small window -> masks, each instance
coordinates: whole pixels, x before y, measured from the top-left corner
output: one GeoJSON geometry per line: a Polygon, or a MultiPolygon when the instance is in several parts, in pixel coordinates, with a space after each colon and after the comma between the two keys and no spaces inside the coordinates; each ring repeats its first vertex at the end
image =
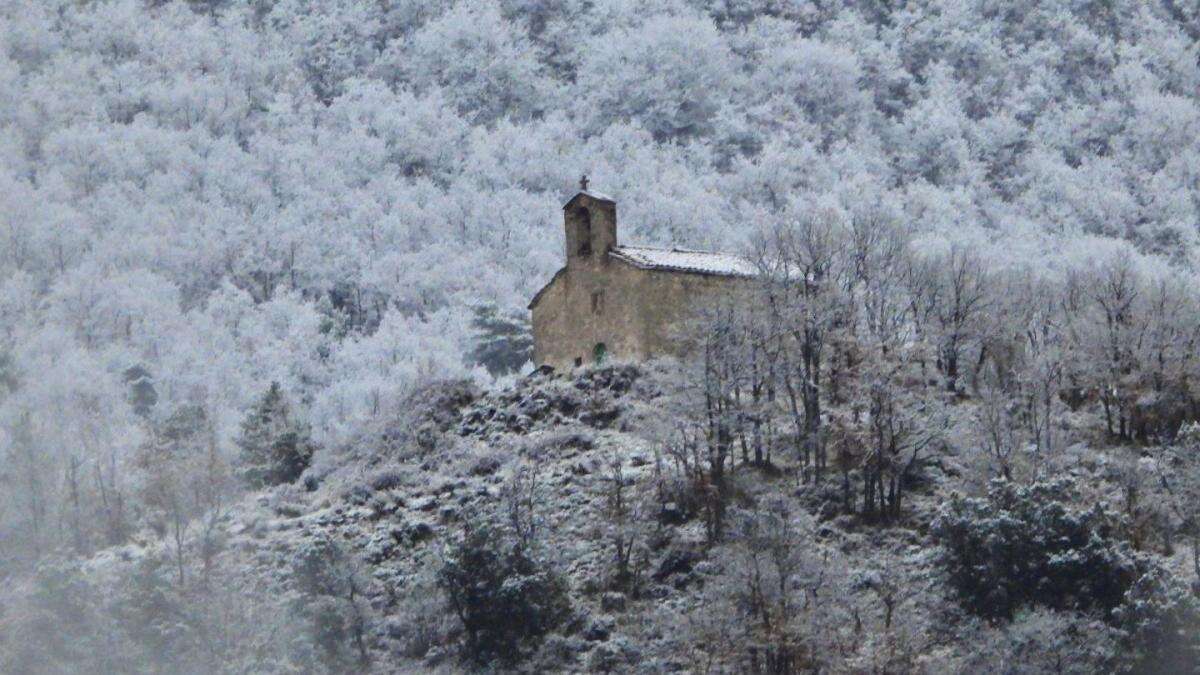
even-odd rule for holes
{"type": "Polygon", "coordinates": [[[601,364],[607,359],[607,349],[605,343],[597,343],[594,348],[593,352],[594,362],[597,364],[601,364]]]}
{"type": "Polygon", "coordinates": [[[604,291],[596,291],[591,294],[591,308],[593,314],[598,315],[603,313],[604,305],[604,291]]]}
{"type": "Polygon", "coordinates": [[[590,255],[592,251],[591,246],[591,229],[590,214],[587,209],[581,208],[577,212],[577,216],[579,223],[578,233],[579,237],[578,255],[590,255]]]}
{"type": "Polygon", "coordinates": [[[574,360],[574,366],[577,367],[581,367],[583,363],[583,361],[582,357],[576,357],[574,360]]]}

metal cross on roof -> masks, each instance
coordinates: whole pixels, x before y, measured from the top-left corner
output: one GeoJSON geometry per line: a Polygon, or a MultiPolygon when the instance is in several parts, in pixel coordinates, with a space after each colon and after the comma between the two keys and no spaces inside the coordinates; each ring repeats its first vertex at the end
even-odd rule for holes
{"type": "Polygon", "coordinates": [[[587,191],[588,187],[588,179],[586,174],[583,174],[580,179],[579,185],[581,191],[587,191]]]}

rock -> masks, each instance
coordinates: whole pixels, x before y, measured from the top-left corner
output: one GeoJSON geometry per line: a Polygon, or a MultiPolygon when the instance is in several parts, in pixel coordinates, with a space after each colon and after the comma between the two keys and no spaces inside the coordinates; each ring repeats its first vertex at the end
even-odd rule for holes
{"type": "Polygon", "coordinates": [[[679,525],[686,522],[686,515],[676,502],[668,502],[661,507],[659,515],[660,522],[666,525],[679,525]]]}
{"type": "Polygon", "coordinates": [[[661,582],[676,574],[685,574],[691,572],[695,563],[701,560],[701,556],[695,551],[688,549],[671,549],[662,561],[653,576],[655,581],[661,582]]]}
{"type": "Polygon", "coordinates": [[[610,427],[620,414],[620,408],[614,405],[600,406],[594,409],[586,411],[579,415],[579,421],[591,427],[602,429],[610,427]]]}
{"type": "Polygon", "coordinates": [[[818,518],[822,521],[827,521],[837,517],[840,512],[840,507],[839,503],[832,501],[825,501],[820,506],[818,512],[818,518]]]}
{"type": "Polygon", "coordinates": [[[575,636],[568,636],[552,633],[546,637],[540,650],[544,667],[537,668],[535,672],[551,672],[557,670],[561,670],[562,664],[572,661],[580,654],[587,651],[590,647],[589,643],[575,636]],[[544,662],[548,656],[549,662],[544,662]]]}
{"type": "Polygon", "coordinates": [[[607,640],[610,636],[615,622],[612,617],[603,615],[591,619],[587,624],[583,631],[582,635],[584,639],[593,642],[602,641],[607,640]]]}
{"type": "Polygon", "coordinates": [[[394,538],[388,534],[380,532],[372,536],[363,549],[364,556],[369,563],[376,564],[390,558],[395,549],[394,538]]]}
{"type": "Polygon", "coordinates": [[[502,463],[501,459],[494,455],[489,455],[478,458],[471,467],[470,474],[478,476],[485,476],[493,474],[501,467],[502,463]]]}
{"type": "Polygon", "coordinates": [[[465,489],[468,487],[468,483],[464,480],[453,480],[445,482],[438,487],[436,491],[439,493],[453,494],[457,491],[465,489]]]}
{"type": "Polygon", "coordinates": [[[598,644],[592,651],[587,660],[587,668],[589,672],[622,672],[627,669],[622,666],[636,663],[641,660],[641,654],[628,640],[622,637],[609,642],[598,644]]]}
{"type": "Polygon", "coordinates": [[[342,497],[348,503],[354,506],[361,506],[367,503],[373,496],[373,491],[366,485],[361,484],[352,486],[342,497]]]}
{"type": "Polygon", "coordinates": [[[645,591],[645,596],[651,599],[660,600],[667,598],[670,594],[670,588],[660,584],[656,584],[648,587],[645,591]]]}
{"type": "Polygon", "coordinates": [[[580,433],[569,433],[555,439],[561,447],[579,450],[588,450],[593,449],[595,445],[594,440],[591,436],[580,433]]]}
{"type": "Polygon", "coordinates": [[[450,656],[450,652],[445,648],[437,646],[432,646],[426,653],[424,659],[424,664],[431,666],[438,664],[445,660],[450,656]]]}
{"type": "Polygon", "coordinates": [[[672,576],[671,581],[673,588],[681,591],[699,580],[698,576],[694,573],[689,572],[672,576]]]}
{"type": "Polygon", "coordinates": [[[427,497],[421,498],[413,502],[412,508],[418,511],[425,512],[429,512],[433,511],[438,507],[439,501],[435,496],[428,496],[427,497]]]}
{"type": "Polygon", "coordinates": [[[424,542],[434,537],[434,530],[430,525],[424,522],[416,522],[412,523],[404,523],[395,525],[388,529],[388,534],[395,543],[412,547],[424,542]]]}
{"type": "Polygon", "coordinates": [[[388,617],[384,622],[383,630],[385,635],[393,639],[401,639],[407,636],[408,631],[408,627],[406,623],[395,617],[388,617]]]}
{"type": "Polygon", "coordinates": [[[518,408],[523,417],[532,420],[541,420],[550,410],[551,406],[549,401],[544,395],[537,394],[521,402],[518,408]]]}
{"type": "Polygon", "coordinates": [[[434,532],[432,528],[429,524],[422,522],[418,522],[410,524],[406,529],[406,537],[410,543],[417,544],[429,540],[434,536],[434,532]]]}
{"type": "Polygon", "coordinates": [[[601,598],[601,608],[607,612],[623,612],[626,608],[626,597],[623,593],[615,592],[607,592],[601,598]]]}
{"type": "Polygon", "coordinates": [[[566,417],[574,417],[575,415],[582,406],[579,401],[572,397],[565,396],[555,401],[555,406],[558,412],[566,417]]]}

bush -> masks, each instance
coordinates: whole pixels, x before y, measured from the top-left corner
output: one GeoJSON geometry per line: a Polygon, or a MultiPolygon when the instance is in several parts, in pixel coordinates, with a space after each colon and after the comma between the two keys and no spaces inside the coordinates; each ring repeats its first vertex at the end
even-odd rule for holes
{"type": "Polygon", "coordinates": [[[532,647],[571,614],[565,579],[513,536],[498,527],[485,523],[469,524],[462,540],[451,548],[439,573],[438,583],[466,631],[465,657],[481,665],[495,661],[511,663],[520,659],[524,648],[532,647]]]}
{"type": "Polygon", "coordinates": [[[390,466],[378,470],[371,474],[368,480],[368,484],[372,490],[377,491],[393,490],[404,486],[406,478],[404,471],[399,466],[390,466]]]}
{"type": "Polygon", "coordinates": [[[41,673],[112,669],[111,672],[130,666],[124,654],[111,654],[102,648],[108,635],[101,631],[103,601],[100,591],[88,580],[80,562],[54,559],[41,563],[23,596],[6,597],[0,613],[0,672],[41,673]]]}
{"type": "Polygon", "coordinates": [[[295,599],[295,612],[305,620],[307,634],[301,644],[313,653],[304,653],[301,658],[318,660],[331,672],[347,672],[368,662],[366,639],[368,628],[365,610],[361,603],[364,582],[360,579],[354,559],[336,542],[327,538],[319,538],[301,543],[291,557],[291,579],[298,594],[295,599]]]}
{"type": "Polygon", "coordinates": [[[488,476],[496,473],[503,465],[506,458],[499,452],[492,452],[488,454],[483,454],[475,457],[471,463],[469,470],[470,474],[476,476],[488,476]]]}
{"type": "Polygon", "coordinates": [[[955,496],[934,523],[933,534],[942,547],[941,562],[969,611],[989,619],[1010,619],[1019,608],[1039,605],[1053,609],[1102,610],[1107,614],[1119,606],[1127,590],[1139,575],[1141,566],[1127,545],[1112,536],[1116,518],[1098,506],[1088,511],[1074,511],[1068,508],[1070,482],[1059,480],[1022,487],[1003,481],[993,481],[987,499],[967,499],[955,496]]]}
{"type": "Polygon", "coordinates": [[[1070,482],[1060,480],[1023,487],[1000,481],[993,482],[987,499],[953,498],[934,524],[934,535],[944,549],[940,559],[968,610],[989,619],[1011,619],[1020,608],[1041,606],[1057,610],[1098,610],[1120,633],[1124,665],[1133,673],[1173,673],[1200,672],[1200,601],[1153,557],[1137,554],[1114,536],[1115,517],[1097,506],[1085,512],[1067,509],[1070,482]]]}
{"type": "Polygon", "coordinates": [[[95,672],[99,673],[200,672],[212,664],[202,649],[204,637],[198,607],[185,599],[169,582],[170,572],[159,558],[148,554],[133,565],[112,564],[90,570],[86,562],[52,558],[41,563],[28,584],[18,584],[0,603],[0,673],[58,673],[95,672]]]}
{"type": "Polygon", "coordinates": [[[940,664],[933,671],[976,672],[1019,672],[1023,675],[1082,675],[1094,673],[1110,673],[1118,671],[1121,631],[1097,619],[1043,609],[1018,612],[1012,623],[1001,626],[970,627],[955,637],[973,646],[961,655],[963,661],[953,664],[940,664]],[[995,667],[1001,664],[1020,664],[1019,671],[1012,667],[1005,669],[995,667]]]}
{"type": "Polygon", "coordinates": [[[1130,668],[1135,673],[1177,673],[1200,672],[1200,602],[1179,580],[1172,578],[1166,570],[1156,566],[1140,577],[1129,589],[1123,605],[1116,612],[1118,624],[1125,632],[1128,638],[1130,668]]]}

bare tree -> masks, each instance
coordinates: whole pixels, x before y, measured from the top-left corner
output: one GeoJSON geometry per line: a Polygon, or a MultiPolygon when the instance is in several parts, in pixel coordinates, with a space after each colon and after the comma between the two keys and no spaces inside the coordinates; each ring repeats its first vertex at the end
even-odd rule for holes
{"type": "Polygon", "coordinates": [[[869,449],[862,466],[863,494],[862,513],[868,517],[877,517],[886,521],[895,520],[900,516],[905,486],[924,459],[923,453],[936,444],[944,442],[944,436],[949,426],[949,417],[936,400],[921,399],[881,378],[871,385],[868,394],[869,421],[867,434],[870,440],[869,449]]]}
{"type": "Polygon", "coordinates": [[[537,538],[540,527],[540,522],[536,510],[541,498],[538,464],[534,463],[522,463],[513,472],[502,488],[501,495],[506,523],[522,546],[530,547],[537,538]]]}
{"type": "Polygon", "coordinates": [[[37,446],[33,437],[31,426],[31,413],[25,410],[17,418],[10,430],[10,446],[6,463],[9,478],[15,487],[13,495],[19,503],[19,508],[27,525],[27,535],[32,551],[32,557],[36,560],[41,556],[49,506],[48,487],[45,483],[45,475],[49,462],[37,446]]]}
{"type": "Polygon", "coordinates": [[[603,521],[605,530],[613,550],[613,572],[608,586],[637,597],[642,586],[644,573],[649,563],[642,530],[645,519],[633,489],[632,480],[626,475],[621,457],[611,454],[605,459],[606,471],[602,479],[604,502],[603,521]]]}
{"type": "Polygon", "coordinates": [[[194,527],[199,526],[199,554],[202,566],[202,582],[206,587],[210,579],[213,559],[217,551],[219,533],[233,488],[232,471],[218,449],[215,429],[204,408],[196,404],[178,408],[155,431],[153,438],[140,449],[136,464],[144,474],[140,496],[142,501],[156,516],[155,525],[171,543],[176,570],[177,583],[181,586],[185,584],[190,533],[194,527]]]}
{"type": "Polygon", "coordinates": [[[978,403],[974,413],[983,447],[993,468],[993,473],[1008,481],[1013,479],[1013,455],[1021,447],[1024,437],[1019,415],[1019,404],[996,381],[995,376],[989,376],[980,388],[978,403]]]}
{"type": "Polygon", "coordinates": [[[991,280],[977,255],[956,244],[945,254],[934,261],[936,272],[936,302],[932,303],[939,330],[938,364],[945,377],[947,389],[954,394],[958,392],[960,369],[960,358],[964,349],[969,342],[977,339],[976,325],[981,315],[986,311],[990,299],[989,292],[991,280]]]}
{"type": "Polygon", "coordinates": [[[216,430],[210,418],[206,418],[204,452],[194,463],[195,474],[191,483],[192,497],[201,514],[200,529],[200,551],[202,566],[201,584],[206,588],[210,587],[215,557],[219,550],[224,525],[235,489],[235,482],[232,469],[218,447],[216,430]]]}
{"type": "Polygon", "coordinates": [[[768,308],[767,333],[779,347],[779,376],[786,394],[798,442],[800,463],[806,470],[810,468],[813,482],[820,482],[828,465],[822,426],[822,410],[824,355],[832,332],[845,324],[843,288],[847,265],[847,232],[835,213],[824,212],[783,225],[779,225],[761,235],[756,245],[762,285],[763,305],[768,308]]]}
{"type": "Polygon", "coordinates": [[[1070,279],[1072,285],[1085,284],[1083,292],[1095,311],[1084,315],[1089,319],[1085,345],[1096,358],[1097,367],[1090,372],[1102,404],[1109,435],[1120,440],[1131,440],[1130,416],[1133,399],[1131,378],[1135,369],[1135,353],[1145,332],[1145,324],[1138,320],[1138,301],[1142,297],[1141,280],[1127,256],[1114,255],[1102,262],[1097,271],[1070,279]]]}

